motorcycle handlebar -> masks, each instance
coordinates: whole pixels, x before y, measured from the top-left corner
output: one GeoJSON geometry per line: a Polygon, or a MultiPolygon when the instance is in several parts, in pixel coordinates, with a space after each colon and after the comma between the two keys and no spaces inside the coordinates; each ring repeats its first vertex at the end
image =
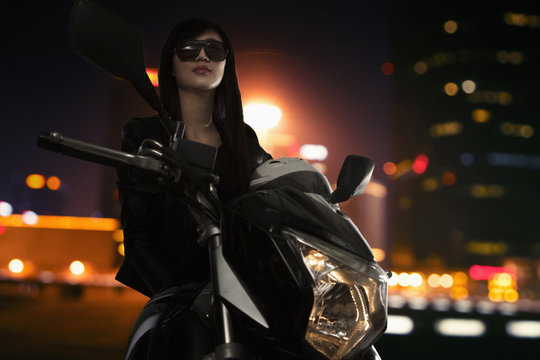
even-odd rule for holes
{"type": "Polygon", "coordinates": [[[108,166],[116,167],[124,165],[132,166],[157,173],[166,174],[164,163],[151,157],[135,155],[84,142],[76,139],[68,138],[57,132],[43,132],[39,134],[37,141],[37,146],[45,150],[55,152],[72,157],[108,166]]]}

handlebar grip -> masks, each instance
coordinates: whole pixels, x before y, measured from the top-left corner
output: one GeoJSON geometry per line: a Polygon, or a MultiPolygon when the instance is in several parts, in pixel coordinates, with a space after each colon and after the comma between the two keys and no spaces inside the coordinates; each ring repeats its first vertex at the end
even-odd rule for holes
{"type": "Polygon", "coordinates": [[[61,153],[62,151],[63,135],[57,132],[41,132],[38,137],[37,142],[38,147],[49,151],[61,153]]]}
{"type": "Polygon", "coordinates": [[[72,157],[112,167],[126,166],[132,166],[140,168],[144,170],[166,174],[163,168],[163,162],[146,156],[139,156],[116,150],[84,142],[76,139],[68,138],[57,132],[41,132],[38,137],[37,142],[37,146],[45,150],[60,153],[72,157]]]}

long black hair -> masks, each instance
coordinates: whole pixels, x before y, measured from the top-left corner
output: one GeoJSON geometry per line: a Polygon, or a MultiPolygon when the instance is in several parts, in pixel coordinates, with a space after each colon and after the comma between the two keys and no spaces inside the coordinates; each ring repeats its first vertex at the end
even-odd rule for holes
{"type": "Polygon", "coordinates": [[[249,157],[249,150],[247,144],[246,127],[244,123],[241,97],[236,74],[234,53],[229,39],[220,26],[208,20],[195,18],[181,21],[169,33],[162,50],[158,75],[160,96],[163,105],[173,120],[182,120],[176,80],[172,75],[174,49],[179,42],[192,39],[208,30],[215,30],[220,36],[229,52],[226,61],[223,78],[216,90],[213,108],[213,119],[217,127],[222,130],[222,145],[232,154],[233,162],[231,166],[237,175],[236,192],[240,194],[246,192],[248,188],[250,172],[249,157]]]}

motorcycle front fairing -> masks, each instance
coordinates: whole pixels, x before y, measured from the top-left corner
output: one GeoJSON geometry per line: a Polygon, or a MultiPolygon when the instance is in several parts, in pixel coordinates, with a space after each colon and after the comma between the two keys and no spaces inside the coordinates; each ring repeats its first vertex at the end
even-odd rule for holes
{"type": "MultiPolygon", "coordinates": [[[[255,348],[274,348],[279,344],[284,352],[292,352],[313,359],[334,359],[362,355],[384,331],[386,324],[386,274],[379,268],[367,243],[351,221],[318,195],[307,194],[293,188],[281,187],[248,194],[238,199],[225,210],[222,221],[222,231],[224,239],[224,255],[253,292],[270,325],[269,329],[262,329],[245,317],[239,316],[249,338],[248,343],[255,348]],[[359,337],[353,345],[343,343],[349,341],[348,333],[324,335],[322,341],[313,340],[320,337],[317,332],[309,331],[315,322],[325,328],[332,325],[327,321],[320,322],[321,318],[329,318],[328,311],[332,297],[340,297],[350,302],[360,300],[369,311],[369,321],[363,322],[364,330],[349,331],[359,337]],[[354,284],[365,283],[368,289],[356,285],[350,286],[351,281],[342,279],[353,276],[354,284]],[[319,265],[329,268],[314,273],[319,265]],[[310,268],[312,259],[316,260],[315,268],[310,268]],[[328,286],[328,275],[334,279],[328,286]],[[335,276],[342,277],[336,281],[335,276]]],[[[339,305],[335,308],[349,309],[345,306],[339,305]]]]}

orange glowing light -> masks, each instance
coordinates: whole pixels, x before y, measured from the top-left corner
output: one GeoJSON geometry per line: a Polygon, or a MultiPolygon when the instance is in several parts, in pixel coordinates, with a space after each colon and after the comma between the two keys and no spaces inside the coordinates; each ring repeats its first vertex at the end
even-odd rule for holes
{"type": "Polygon", "coordinates": [[[456,182],[456,177],[454,173],[450,172],[446,172],[443,174],[442,181],[444,185],[450,186],[454,185],[456,182]]]}
{"type": "Polygon", "coordinates": [[[397,167],[395,163],[391,162],[386,162],[383,166],[383,170],[385,174],[390,176],[395,174],[397,171],[397,167]]]}
{"type": "Polygon", "coordinates": [[[516,302],[519,298],[519,296],[518,292],[514,289],[506,289],[504,293],[504,300],[507,302],[512,303],[516,302]]]}
{"type": "Polygon", "coordinates": [[[384,250],[379,248],[372,248],[372,251],[376,261],[378,262],[382,261],[386,258],[386,254],[384,250]]]}
{"type": "Polygon", "coordinates": [[[457,300],[461,300],[465,299],[469,296],[469,292],[468,291],[465,287],[461,286],[457,286],[459,287],[456,287],[451,290],[451,297],[457,300]]]}
{"type": "Polygon", "coordinates": [[[111,218],[99,218],[77,217],[39,215],[35,224],[29,224],[24,221],[28,215],[28,214],[15,214],[2,218],[3,225],[7,227],[26,227],[43,228],[62,229],[85,230],[90,230],[113,231],[119,228],[119,223],[117,219],[111,218]]]}
{"type": "Polygon", "coordinates": [[[55,191],[59,189],[61,185],[61,182],[59,178],[55,176],[52,176],[47,179],[46,184],[49,189],[53,191],[55,191]]]}
{"type": "Polygon", "coordinates": [[[146,68],[146,72],[151,82],[154,87],[158,87],[159,86],[158,79],[158,69],[150,68],[146,68]]]}
{"type": "Polygon", "coordinates": [[[123,256],[125,256],[125,248],[124,243],[120,243],[117,248],[119,254],[123,256]]]}
{"type": "Polygon", "coordinates": [[[388,76],[393,74],[395,69],[394,65],[388,61],[381,66],[381,70],[383,74],[388,76]]]}
{"type": "Polygon", "coordinates": [[[40,189],[44,187],[45,185],[45,179],[43,175],[37,174],[32,174],[27,176],[26,180],[26,184],[29,188],[34,189],[40,189]]]}

